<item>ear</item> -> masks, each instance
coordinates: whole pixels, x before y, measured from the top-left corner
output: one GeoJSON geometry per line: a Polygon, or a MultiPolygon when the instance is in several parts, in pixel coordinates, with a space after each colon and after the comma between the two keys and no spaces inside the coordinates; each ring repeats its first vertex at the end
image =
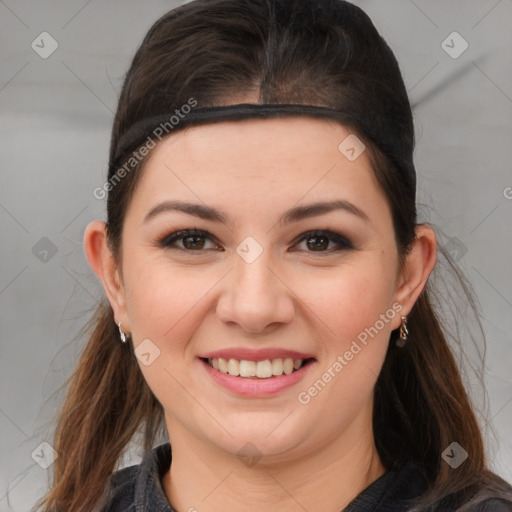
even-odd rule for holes
{"type": "Polygon", "coordinates": [[[116,323],[121,320],[123,331],[129,332],[129,322],[126,310],[125,293],[118,264],[112,254],[107,242],[106,223],[101,221],[92,221],[86,228],[83,240],[84,250],[89,264],[102,283],[107,297],[113,309],[116,323]]]}
{"type": "MultiPolygon", "coordinates": [[[[423,224],[415,226],[416,236],[412,247],[406,257],[405,263],[399,277],[398,285],[395,295],[395,299],[402,307],[401,315],[407,316],[424,288],[437,260],[437,244],[435,232],[430,226],[423,224]]],[[[398,317],[398,324],[395,328],[399,327],[400,317],[398,317]]]]}

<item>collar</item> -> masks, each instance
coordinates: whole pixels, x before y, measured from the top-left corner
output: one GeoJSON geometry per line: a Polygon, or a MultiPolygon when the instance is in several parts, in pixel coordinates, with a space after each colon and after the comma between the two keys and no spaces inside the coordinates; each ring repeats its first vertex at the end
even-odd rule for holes
{"type": "MultiPolygon", "coordinates": [[[[343,512],[378,512],[391,511],[395,512],[408,510],[412,500],[420,495],[426,490],[427,481],[422,464],[411,461],[401,468],[388,471],[372,483],[350,502],[343,512]]],[[[135,512],[177,512],[170,504],[164,491],[161,479],[168,470],[172,460],[171,446],[168,442],[154,448],[147,453],[140,464],[135,480],[134,497],[135,512]]]]}

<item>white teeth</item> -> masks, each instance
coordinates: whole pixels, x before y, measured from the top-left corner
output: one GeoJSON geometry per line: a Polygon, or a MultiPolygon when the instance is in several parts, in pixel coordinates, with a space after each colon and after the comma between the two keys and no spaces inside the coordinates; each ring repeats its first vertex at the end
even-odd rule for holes
{"type": "Polygon", "coordinates": [[[231,375],[238,376],[240,373],[240,366],[237,360],[233,359],[229,359],[227,367],[227,372],[231,375]]]}
{"type": "Polygon", "coordinates": [[[256,376],[260,378],[268,378],[272,376],[272,365],[270,360],[264,360],[266,361],[261,361],[257,362],[256,367],[256,376]]]}
{"type": "Polygon", "coordinates": [[[245,360],[241,360],[239,363],[240,375],[242,377],[252,377],[256,376],[256,362],[252,361],[245,360]]]}
{"type": "Polygon", "coordinates": [[[217,370],[230,375],[244,377],[248,377],[269,378],[273,376],[287,375],[298,369],[302,366],[304,360],[300,359],[284,358],[286,359],[279,358],[271,360],[269,359],[262,361],[237,360],[232,358],[228,360],[224,358],[212,358],[208,360],[208,364],[217,370]]]}
{"type": "Polygon", "coordinates": [[[283,361],[280,357],[279,359],[274,359],[272,362],[272,371],[273,375],[277,376],[282,375],[283,371],[283,361]]]}
{"type": "Polygon", "coordinates": [[[227,361],[223,358],[218,358],[218,362],[219,370],[223,373],[227,373],[228,371],[228,366],[227,361]]]}
{"type": "Polygon", "coordinates": [[[284,373],[287,374],[291,374],[293,371],[293,367],[294,363],[293,359],[289,358],[285,359],[284,358],[283,365],[284,373]]]}

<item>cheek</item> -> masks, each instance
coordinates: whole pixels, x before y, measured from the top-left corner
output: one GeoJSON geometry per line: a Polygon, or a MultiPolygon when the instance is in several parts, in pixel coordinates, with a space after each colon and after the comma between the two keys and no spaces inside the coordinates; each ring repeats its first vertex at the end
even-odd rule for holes
{"type": "Polygon", "coordinates": [[[391,329],[390,317],[396,314],[392,307],[393,296],[395,291],[393,265],[392,258],[378,257],[374,254],[368,254],[359,258],[356,262],[340,266],[336,269],[327,269],[323,274],[317,270],[313,279],[303,279],[301,286],[297,277],[297,289],[301,289],[300,296],[303,301],[316,315],[323,324],[334,344],[328,348],[339,348],[354,339],[361,333],[375,324],[383,314],[387,315],[384,327],[379,321],[378,326],[387,336],[391,329]]]}
{"type": "Polygon", "coordinates": [[[132,332],[135,340],[150,338],[160,345],[165,344],[165,350],[172,350],[178,347],[186,334],[192,334],[191,330],[197,323],[197,316],[201,308],[201,304],[207,300],[209,290],[213,288],[218,279],[212,272],[206,273],[195,268],[186,268],[182,266],[172,265],[163,259],[158,258],[153,261],[149,259],[144,260],[133,257],[127,259],[126,299],[132,332]]]}
{"type": "Polygon", "coordinates": [[[208,306],[208,293],[218,281],[218,277],[193,269],[187,269],[161,261],[139,260],[133,257],[126,260],[126,301],[134,347],[136,355],[143,353],[142,346],[147,347],[151,355],[150,364],[146,365],[142,358],[138,356],[140,368],[146,382],[158,400],[172,411],[179,411],[183,414],[192,407],[187,394],[183,392],[182,385],[190,379],[190,365],[195,358],[191,341],[195,334],[208,306]]]}
{"type": "MultiPolygon", "coordinates": [[[[389,310],[394,290],[394,279],[392,254],[385,252],[368,252],[335,267],[282,268],[283,279],[287,281],[303,306],[302,315],[318,322],[321,330],[336,343],[334,347],[356,338],[359,334],[374,325],[380,315],[389,310]]],[[[204,308],[210,303],[209,294],[215,295],[215,289],[226,268],[198,267],[172,264],[160,255],[153,260],[127,254],[125,265],[126,271],[126,299],[132,334],[135,340],[150,338],[166,344],[166,348],[171,350],[192,335],[204,308]]]]}
{"type": "Polygon", "coordinates": [[[323,337],[320,342],[323,351],[318,370],[314,377],[305,383],[298,398],[310,417],[322,417],[328,410],[331,422],[322,427],[325,435],[329,435],[333,429],[346,427],[368,403],[387,351],[389,336],[392,329],[392,321],[399,313],[393,309],[394,275],[388,262],[375,258],[368,258],[364,263],[340,267],[337,272],[331,272],[304,287],[304,296],[308,297],[308,306],[316,315],[316,324],[323,337]]]}

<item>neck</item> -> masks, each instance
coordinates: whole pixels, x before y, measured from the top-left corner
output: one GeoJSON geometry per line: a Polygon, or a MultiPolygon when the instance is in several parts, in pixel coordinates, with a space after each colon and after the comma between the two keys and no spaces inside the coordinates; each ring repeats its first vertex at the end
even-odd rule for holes
{"type": "Polygon", "coordinates": [[[236,455],[228,453],[199,440],[184,430],[173,428],[171,467],[161,480],[168,499],[177,511],[217,512],[238,509],[243,499],[245,512],[253,512],[264,510],[270,512],[286,510],[306,510],[310,512],[340,512],[362,491],[386,472],[376,450],[372,429],[360,429],[360,425],[354,425],[345,431],[343,436],[293,460],[264,463],[260,461],[250,467],[243,464],[236,455]]]}

